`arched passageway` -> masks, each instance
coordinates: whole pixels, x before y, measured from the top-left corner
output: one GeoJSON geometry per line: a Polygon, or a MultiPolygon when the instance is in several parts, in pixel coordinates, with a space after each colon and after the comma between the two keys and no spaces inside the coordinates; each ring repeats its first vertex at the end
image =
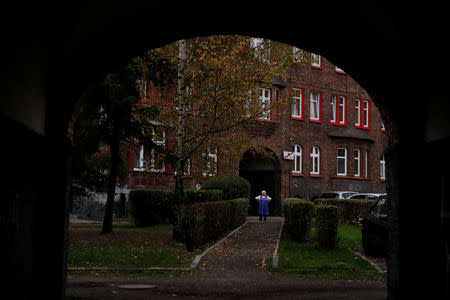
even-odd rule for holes
{"type": "Polygon", "coordinates": [[[86,87],[112,69],[147,49],[154,48],[182,38],[223,33],[232,33],[263,37],[290,44],[314,53],[319,53],[341,67],[367,90],[384,117],[386,127],[391,129],[393,145],[385,154],[388,168],[391,220],[389,270],[387,286],[390,299],[402,299],[411,294],[417,297],[443,298],[448,291],[448,221],[444,209],[448,203],[450,131],[448,91],[448,48],[442,34],[445,10],[430,4],[395,4],[379,1],[372,3],[362,2],[348,7],[338,2],[319,1],[281,5],[273,4],[278,13],[270,14],[265,6],[245,6],[228,1],[220,6],[220,13],[200,3],[144,2],[98,1],[84,5],[77,0],[46,6],[40,3],[22,3],[8,10],[8,16],[2,19],[5,63],[1,75],[1,139],[5,141],[1,179],[2,207],[0,214],[2,245],[2,266],[10,281],[5,284],[20,298],[42,297],[56,299],[64,295],[65,235],[64,227],[67,222],[67,188],[70,177],[70,138],[67,134],[77,102],[86,87]],[[428,16],[432,17],[432,22],[418,22],[428,16]],[[431,278],[431,283],[424,282],[424,277],[431,278]],[[435,60],[429,61],[430,53],[435,60]]]}
{"type": "Polygon", "coordinates": [[[249,150],[244,153],[239,166],[239,175],[247,179],[251,185],[251,190],[249,215],[258,215],[258,203],[254,198],[259,195],[262,190],[265,190],[269,196],[271,196],[272,200],[269,204],[269,215],[273,216],[277,216],[281,215],[281,170],[279,161],[272,151],[267,149],[268,152],[273,154],[273,158],[265,157],[261,154],[255,153],[249,150]]]}

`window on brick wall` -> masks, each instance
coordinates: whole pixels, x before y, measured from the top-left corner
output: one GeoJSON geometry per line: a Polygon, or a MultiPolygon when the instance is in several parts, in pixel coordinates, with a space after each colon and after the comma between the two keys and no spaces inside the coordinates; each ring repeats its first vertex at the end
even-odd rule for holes
{"type": "Polygon", "coordinates": [[[365,155],[364,162],[365,160],[364,169],[364,177],[368,178],[368,151],[365,151],[365,155]]]}
{"type": "Polygon", "coordinates": [[[385,158],[383,154],[380,159],[380,179],[386,179],[386,167],[385,158]]]}
{"type": "Polygon", "coordinates": [[[302,173],[302,147],[299,145],[294,145],[294,154],[293,152],[294,159],[293,172],[298,173],[302,173]]]}
{"type": "Polygon", "coordinates": [[[255,56],[263,60],[264,61],[269,62],[270,58],[270,42],[269,40],[265,40],[262,38],[250,38],[250,48],[254,50],[255,56]]]}
{"type": "Polygon", "coordinates": [[[331,117],[331,121],[330,119],[331,124],[342,126],[346,126],[347,121],[346,118],[346,97],[342,96],[332,95],[331,98],[331,108],[332,112],[331,117]]]}
{"type": "Polygon", "coordinates": [[[360,156],[360,151],[359,149],[355,149],[354,152],[354,176],[360,176],[361,163],[359,162],[361,161],[360,156]]]}
{"type": "Polygon", "coordinates": [[[266,120],[270,120],[272,119],[272,115],[271,111],[269,107],[271,103],[271,90],[266,88],[260,88],[258,89],[259,95],[259,105],[262,112],[262,114],[260,118],[266,120]]]}
{"type": "MultiPolygon", "coordinates": [[[[152,149],[149,152],[142,144],[139,151],[134,153],[134,157],[133,170],[136,171],[165,172],[165,160],[162,154],[152,149]]],[[[165,131],[158,132],[153,129],[153,142],[159,146],[165,148],[166,139],[165,136],[165,131]]]]}
{"type": "Polygon", "coordinates": [[[319,55],[311,53],[311,61],[312,59],[311,65],[312,67],[320,69],[322,68],[322,57],[319,55]]]}
{"type": "Polygon", "coordinates": [[[320,150],[317,146],[313,146],[312,149],[312,151],[310,155],[311,157],[312,166],[310,174],[320,174],[320,150]]]}
{"type": "Polygon", "coordinates": [[[217,174],[217,149],[211,149],[211,147],[208,147],[208,152],[205,152],[202,154],[204,159],[205,164],[201,174],[204,176],[216,176],[217,174]]]}
{"type": "Polygon", "coordinates": [[[321,122],[321,93],[319,92],[311,92],[310,95],[310,120],[313,122],[321,122]]]}
{"type": "Polygon", "coordinates": [[[345,148],[337,148],[337,175],[347,175],[347,149],[345,148]]]}
{"type": "Polygon", "coordinates": [[[368,100],[356,99],[355,102],[355,108],[356,112],[355,117],[355,126],[359,128],[368,129],[370,129],[370,103],[368,100]]]}
{"type": "Polygon", "coordinates": [[[299,48],[295,47],[292,48],[293,54],[293,61],[296,62],[301,62],[301,58],[303,53],[303,50],[299,48]]]}
{"type": "Polygon", "coordinates": [[[292,118],[297,119],[303,119],[303,89],[293,88],[292,107],[292,118]]]}

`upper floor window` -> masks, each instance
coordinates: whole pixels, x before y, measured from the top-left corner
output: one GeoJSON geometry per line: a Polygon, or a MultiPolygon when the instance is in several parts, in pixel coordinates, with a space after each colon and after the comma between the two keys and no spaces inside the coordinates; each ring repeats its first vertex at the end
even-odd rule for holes
{"type": "MultiPolygon", "coordinates": [[[[152,149],[150,151],[145,147],[142,144],[138,152],[135,152],[134,156],[134,160],[133,169],[136,171],[144,171],[148,170],[152,172],[165,172],[165,160],[162,154],[152,149]]],[[[153,130],[153,137],[152,139],[155,144],[161,147],[165,148],[166,139],[165,136],[165,130],[158,133],[153,130]]]]}
{"type": "Polygon", "coordinates": [[[293,88],[293,92],[292,111],[292,118],[299,119],[303,119],[303,89],[293,88]]]}
{"type": "Polygon", "coordinates": [[[262,112],[261,119],[270,120],[272,119],[272,114],[270,108],[271,100],[271,89],[264,88],[260,88],[258,89],[259,95],[259,105],[261,109],[262,112]]]}
{"type": "Polygon", "coordinates": [[[202,175],[205,176],[216,176],[217,174],[217,148],[212,150],[209,146],[207,154],[206,152],[203,153],[203,157],[205,161],[205,165],[202,171],[202,175]]]}
{"type": "Polygon", "coordinates": [[[370,129],[370,104],[368,100],[356,99],[355,102],[355,108],[356,112],[355,117],[355,126],[359,128],[370,129]]]}
{"type": "Polygon", "coordinates": [[[311,174],[320,174],[320,149],[316,146],[314,146],[313,145],[311,154],[310,154],[312,162],[311,174]]]}
{"type": "Polygon", "coordinates": [[[310,120],[314,122],[321,122],[321,96],[320,92],[311,92],[310,97],[310,120]]]}
{"type": "Polygon", "coordinates": [[[347,103],[346,97],[342,96],[340,96],[332,95],[331,100],[331,106],[332,112],[331,123],[335,125],[347,126],[346,125],[347,121],[346,120],[346,101],[347,103]]]}
{"type": "Polygon", "coordinates": [[[299,145],[294,145],[294,151],[293,155],[294,157],[294,161],[293,172],[300,173],[302,173],[302,147],[299,145]]]}
{"type": "Polygon", "coordinates": [[[265,40],[262,38],[250,38],[250,48],[253,49],[256,57],[260,58],[264,61],[268,62],[270,57],[270,42],[269,40],[265,40]]]}
{"type": "Polygon", "coordinates": [[[320,68],[321,70],[322,66],[322,57],[319,55],[311,53],[311,57],[312,61],[311,63],[312,67],[316,68],[320,68]]]}
{"type": "Polygon", "coordinates": [[[380,159],[380,179],[386,179],[386,167],[385,158],[383,154],[380,159]]]}
{"type": "Polygon", "coordinates": [[[293,56],[293,61],[296,62],[301,62],[301,58],[303,54],[303,50],[299,48],[295,47],[292,48],[293,54],[292,52],[293,56]]]}
{"type": "Polygon", "coordinates": [[[337,148],[337,175],[347,175],[347,149],[345,148],[337,148]]]}

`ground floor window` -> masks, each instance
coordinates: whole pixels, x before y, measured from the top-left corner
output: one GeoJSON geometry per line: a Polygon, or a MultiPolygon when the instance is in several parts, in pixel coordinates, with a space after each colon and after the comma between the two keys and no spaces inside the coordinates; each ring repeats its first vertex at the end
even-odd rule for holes
{"type": "Polygon", "coordinates": [[[386,175],[385,158],[383,154],[380,159],[380,179],[386,179],[386,175]]]}
{"type": "Polygon", "coordinates": [[[294,145],[294,151],[293,155],[294,157],[294,161],[293,172],[300,173],[302,172],[302,147],[299,145],[294,145]]]}
{"type": "Polygon", "coordinates": [[[320,149],[316,146],[314,146],[313,145],[311,154],[312,164],[311,174],[320,174],[320,149]]]}
{"type": "Polygon", "coordinates": [[[337,151],[337,175],[347,175],[347,149],[345,148],[338,148],[337,151]]]}

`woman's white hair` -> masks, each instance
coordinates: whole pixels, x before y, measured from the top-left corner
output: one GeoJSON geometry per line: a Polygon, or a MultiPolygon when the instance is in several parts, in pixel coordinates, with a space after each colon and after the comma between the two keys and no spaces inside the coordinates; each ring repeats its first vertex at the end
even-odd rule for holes
{"type": "Polygon", "coordinates": [[[264,192],[265,192],[267,191],[263,190],[262,189],[261,194],[264,192]]]}

